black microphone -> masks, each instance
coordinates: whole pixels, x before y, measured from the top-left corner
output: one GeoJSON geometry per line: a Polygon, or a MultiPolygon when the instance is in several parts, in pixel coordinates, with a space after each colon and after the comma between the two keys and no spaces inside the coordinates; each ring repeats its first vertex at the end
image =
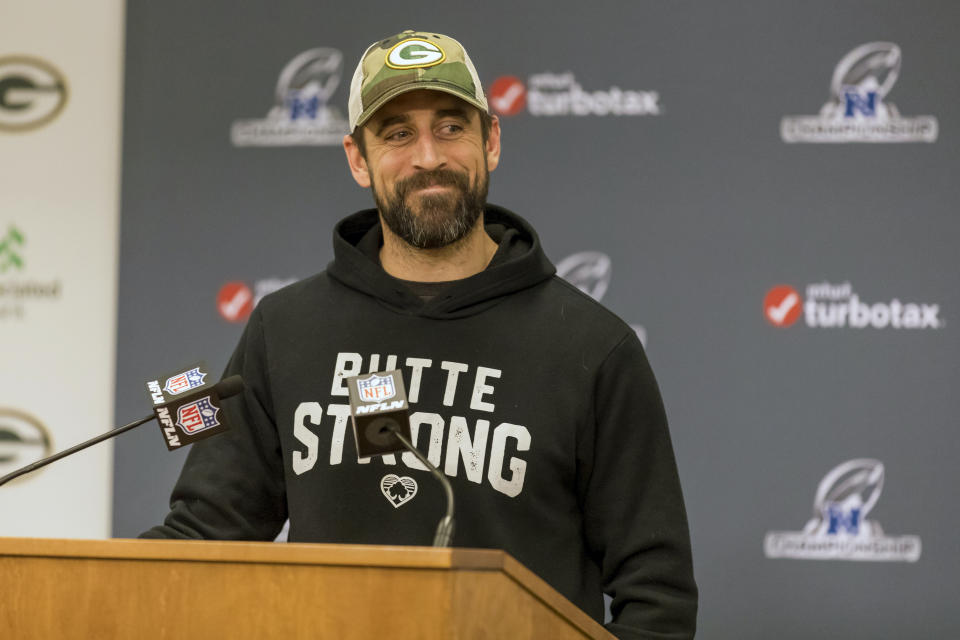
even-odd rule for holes
{"type": "Polygon", "coordinates": [[[212,386],[205,382],[207,368],[204,362],[199,362],[186,369],[159,377],[145,383],[154,403],[154,412],[167,446],[170,451],[221,432],[229,428],[220,416],[220,398],[235,394],[242,390],[243,384],[239,376],[233,376],[212,386]],[[161,380],[166,382],[161,387],[161,380]]]}
{"type": "MultiPolygon", "coordinates": [[[[220,400],[240,393],[245,388],[241,376],[235,375],[223,380],[214,385],[191,393],[173,402],[156,405],[153,413],[139,420],[107,432],[65,450],[16,470],[0,478],[0,486],[10,481],[103,441],[117,436],[156,418],[160,409],[165,409],[169,414],[171,406],[176,414],[179,407],[187,406],[192,402],[198,411],[208,410],[203,402],[205,398],[215,410],[214,417],[222,428],[213,432],[217,433],[227,428],[224,420],[216,415],[220,408],[220,400]],[[215,398],[215,402],[210,401],[210,397],[215,398]]],[[[190,418],[194,413],[188,412],[190,418]]]]}
{"type": "Polygon", "coordinates": [[[446,496],[446,513],[438,524],[433,542],[434,547],[447,547],[451,545],[454,531],[454,497],[452,487],[446,477],[410,441],[409,409],[401,372],[396,370],[346,378],[348,388],[353,430],[359,459],[409,450],[442,485],[446,496]]]}

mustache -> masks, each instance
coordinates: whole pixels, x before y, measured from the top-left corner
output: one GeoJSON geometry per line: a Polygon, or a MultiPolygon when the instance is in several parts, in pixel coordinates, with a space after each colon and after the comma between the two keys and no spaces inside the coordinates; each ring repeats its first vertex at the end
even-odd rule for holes
{"type": "Polygon", "coordinates": [[[469,188],[469,180],[466,174],[447,169],[434,169],[436,170],[423,171],[398,181],[395,187],[395,192],[403,198],[410,192],[416,190],[433,186],[452,186],[466,192],[469,188]]]}

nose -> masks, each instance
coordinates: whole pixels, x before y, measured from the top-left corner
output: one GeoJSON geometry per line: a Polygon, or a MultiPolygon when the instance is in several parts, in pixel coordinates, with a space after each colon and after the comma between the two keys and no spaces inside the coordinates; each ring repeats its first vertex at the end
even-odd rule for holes
{"type": "Polygon", "coordinates": [[[431,133],[419,135],[413,150],[413,164],[415,168],[423,170],[432,170],[444,167],[446,164],[446,159],[443,144],[431,133]]]}

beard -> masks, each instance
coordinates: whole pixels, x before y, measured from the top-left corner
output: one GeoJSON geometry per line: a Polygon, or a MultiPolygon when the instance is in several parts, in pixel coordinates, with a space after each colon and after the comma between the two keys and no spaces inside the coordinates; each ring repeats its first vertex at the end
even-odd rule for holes
{"type": "Polygon", "coordinates": [[[397,182],[391,193],[379,193],[371,178],[371,187],[375,202],[384,221],[390,230],[409,245],[419,249],[436,249],[452,245],[460,241],[473,229],[485,207],[490,175],[484,165],[482,174],[478,174],[475,182],[471,185],[467,174],[445,169],[420,172],[397,182]],[[417,204],[411,202],[411,192],[434,185],[454,187],[446,192],[412,196],[417,204]]]}

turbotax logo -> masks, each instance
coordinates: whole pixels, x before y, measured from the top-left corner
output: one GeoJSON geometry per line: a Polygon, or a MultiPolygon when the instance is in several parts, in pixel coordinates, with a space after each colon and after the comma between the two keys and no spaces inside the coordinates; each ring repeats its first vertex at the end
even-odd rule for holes
{"type": "Polygon", "coordinates": [[[526,107],[531,116],[633,116],[658,115],[662,113],[659,92],[653,91],[625,90],[615,86],[605,90],[584,90],[572,72],[558,73],[537,73],[528,77],[526,84],[515,76],[501,76],[490,85],[489,102],[494,111],[503,116],[511,116],[519,113],[526,107]]]}
{"type": "Polygon", "coordinates": [[[789,285],[779,285],[770,289],[764,297],[763,312],[767,321],[774,326],[782,328],[790,327],[802,318],[807,327],[813,328],[888,329],[939,329],[946,323],[940,318],[940,305],[927,303],[903,302],[896,298],[889,301],[868,303],[864,301],[854,292],[851,283],[834,284],[824,282],[806,285],[806,301],[795,288],[789,285]]]}
{"type": "Polygon", "coordinates": [[[255,307],[263,297],[288,285],[296,282],[299,278],[265,278],[254,281],[252,289],[245,281],[231,281],[223,285],[217,294],[216,303],[217,310],[223,319],[232,323],[245,323],[255,307]]]}
{"type": "Polygon", "coordinates": [[[919,537],[912,535],[894,537],[886,536],[878,522],[866,518],[879,499],[884,480],[884,466],[880,461],[869,459],[857,459],[844,462],[830,471],[819,484],[813,506],[813,517],[807,522],[802,531],[774,531],[767,533],[764,543],[765,557],[819,560],[903,561],[916,562],[921,554],[921,543],[919,537]]]}

